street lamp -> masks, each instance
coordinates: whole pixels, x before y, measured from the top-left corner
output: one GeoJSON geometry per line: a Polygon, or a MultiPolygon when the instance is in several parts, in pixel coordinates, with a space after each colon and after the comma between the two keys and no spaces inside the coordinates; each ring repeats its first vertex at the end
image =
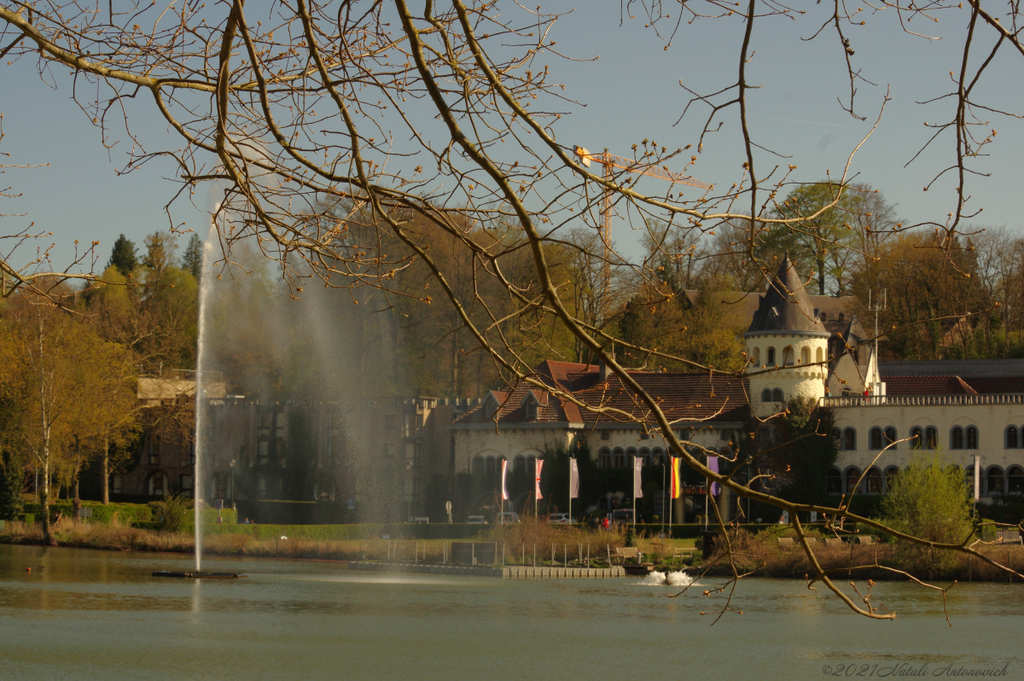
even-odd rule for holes
{"type": "Polygon", "coordinates": [[[236,460],[232,459],[230,462],[230,486],[229,490],[230,494],[231,508],[235,510],[235,502],[234,497],[235,487],[235,483],[234,481],[236,460]]]}

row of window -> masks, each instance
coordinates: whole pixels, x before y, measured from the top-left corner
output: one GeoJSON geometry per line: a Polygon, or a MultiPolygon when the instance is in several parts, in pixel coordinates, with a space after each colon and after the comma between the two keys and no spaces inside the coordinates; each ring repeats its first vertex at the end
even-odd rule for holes
{"type": "MultiPolygon", "coordinates": [[[[161,471],[155,471],[149,476],[146,486],[146,493],[150,496],[163,497],[170,493],[167,476],[161,471]]],[[[178,493],[186,497],[191,497],[193,492],[193,474],[181,474],[179,478],[178,493]]],[[[125,477],[120,474],[113,474],[110,478],[110,492],[115,495],[124,493],[124,487],[125,477]]]]}
{"type": "MultiPolygon", "coordinates": [[[[979,430],[974,426],[954,426],[950,432],[948,448],[952,450],[979,449],[979,430]]],[[[878,451],[886,447],[893,449],[899,449],[897,431],[893,426],[882,428],[873,426],[869,431],[869,450],[878,451]]],[[[923,427],[915,426],[909,431],[910,445],[912,449],[936,449],[938,445],[938,430],[932,426],[923,427]]],[[[857,430],[851,427],[845,429],[835,428],[832,433],[837,449],[851,451],[857,449],[857,430]]],[[[1012,426],[1007,429],[1006,444],[1007,448],[1016,448],[1017,436],[1016,429],[1012,426]]]]}
{"type": "Polygon", "coordinates": [[[772,389],[766,388],[762,391],[761,398],[762,402],[784,402],[784,392],[779,388],[772,389]]]}
{"type": "MultiPolygon", "coordinates": [[[[897,466],[885,468],[884,474],[878,467],[872,467],[862,476],[862,469],[855,467],[846,468],[845,472],[834,467],[830,469],[827,475],[827,491],[831,494],[850,494],[856,486],[857,493],[874,494],[882,494],[887,492],[893,477],[901,471],[897,466]]],[[[1024,468],[1016,465],[1004,470],[998,466],[991,466],[983,470],[981,476],[980,495],[987,496],[1009,493],[1014,494],[1024,494],[1024,468]]],[[[966,466],[963,471],[968,482],[968,490],[973,489],[973,466],[966,466]]]]}
{"type": "MultiPolygon", "coordinates": [[[[782,351],[782,366],[792,366],[798,363],[793,346],[786,346],[782,351]]],[[[776,348],[770,345],[766,350],[766,360],[763,365],[771,367],[776,365],[776,348]]],[[[806,346],[801,348],[800,353],[799,363],[806,365],[811,363],[810,348],[806,346]]],[[[759,367],[762,365],[761,358],[761,348],[755,346],[752,351],[752,362],[755,367],[759,367]]],[[[815,362],[822,362],[824,358],[823,354],[823,349],[819,347],[815,351],[815,362]]]]}
{"type": "Polygon", "coordinates": [[[638,449],[634,448],[616,448],[612,450],[608,448],[602,448],[598,454],[598,466],[604,468],[631,466],[632,457],[636,456],[643,459],[645,466],[660,465],[667,462],[667,456],[665,450],[658,448],[651,449],[643,448],[638,449]]]}
{"type": "MultiPolygon", "coordinates": [[[[472,474],[477,476],[486,475],[491,476],[500,471],[500,462],[506,460],[503,456],[494,457],[490,456],[485,457],[478,455],[472,460],[472,474]]],[[[538,457],[535,455],[528,456],[520,455],[513,460],[511,470],[514,472],[525,472],[528,468],[533,469],[532,461],[536,461],[538,457]]]]}

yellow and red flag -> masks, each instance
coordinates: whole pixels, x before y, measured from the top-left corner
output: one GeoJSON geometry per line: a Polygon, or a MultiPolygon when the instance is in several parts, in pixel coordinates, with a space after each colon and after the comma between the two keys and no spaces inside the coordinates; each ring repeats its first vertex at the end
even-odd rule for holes
{"type": "Polygon", "coordinates": [[[671,457],[671,498],[675,499],[681,497],[682,488],[681,473],[680,469],[681,463],[681,457],[671,457]]]}

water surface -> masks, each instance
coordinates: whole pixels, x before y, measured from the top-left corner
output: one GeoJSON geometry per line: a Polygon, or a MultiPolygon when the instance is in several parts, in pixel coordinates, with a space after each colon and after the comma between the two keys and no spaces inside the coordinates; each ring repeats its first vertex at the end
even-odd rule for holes
{"type": "Polygon", "coordinates": [[[325,562],[206,559],[204,569],[246,573],[243,581],[154,579],[153,570],[191,570],[191,556],[0,546],[0,679],[418,679],[484,679],[565,677],[676,679],[720,673],[725,678],[789,679],[828,678],[833,674],[881,678],[928,664],[927,677],[944,676],[943,669],[1008,669],[1007,678],[1024,678],[1019,632],[1024,610],[1024,587],[1010,584],[959,584],[949,593],[949,627],[940,600],[933,592],[903,583],[881,583],[873,589],[872,602],[898,612],[896,621],[876,622],[855,615],[820,587],[816,593],[795,580],[748,580],[737,589],[728,614],[712,627],[712,615],[726,605],[724,596],[703,596],[717,581],[707,580],[677,599],[678,587],[642,585],[637,579],[512,581],[489,578],[363,573],[325,562]]]}

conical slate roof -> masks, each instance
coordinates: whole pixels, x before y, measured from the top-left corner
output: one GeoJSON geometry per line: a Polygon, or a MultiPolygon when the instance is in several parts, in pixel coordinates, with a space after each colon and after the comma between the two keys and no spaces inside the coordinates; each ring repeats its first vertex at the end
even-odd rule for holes
{"type": "Polygon", "coordinates": [[[774,278],[770,281],[767,292],[760,298],[760,302],[746,335],[765,333],[790,333],[829,336],[819,318],[814,315],[814,309],[792,262],[787,254],[774,278]]]}

